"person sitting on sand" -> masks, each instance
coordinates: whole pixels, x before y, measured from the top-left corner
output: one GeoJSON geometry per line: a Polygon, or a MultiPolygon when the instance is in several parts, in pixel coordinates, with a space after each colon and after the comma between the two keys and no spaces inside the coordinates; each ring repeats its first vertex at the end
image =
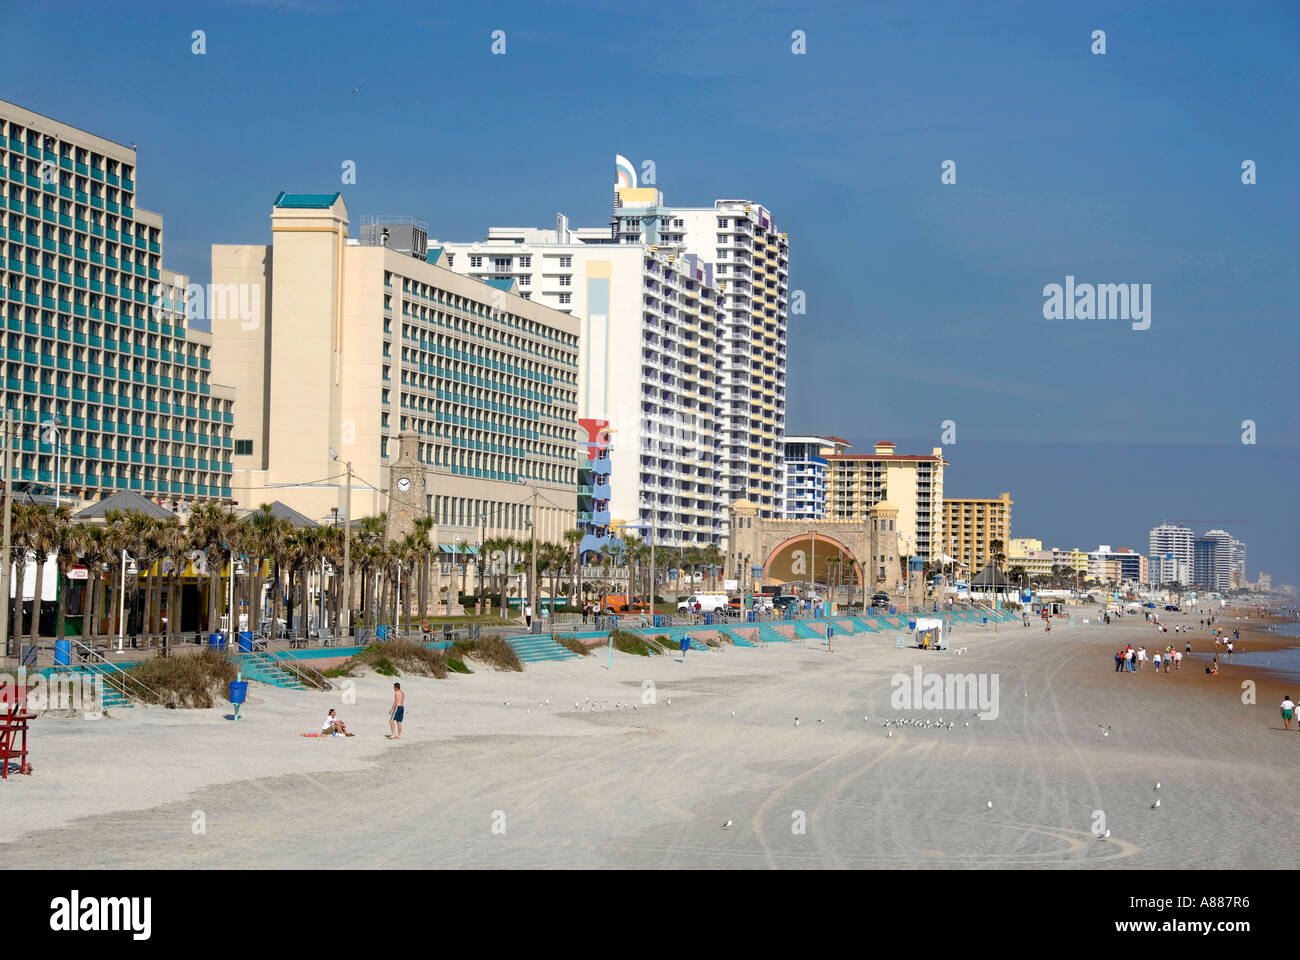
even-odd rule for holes
{"type": "Polygon", "coordinates": [[[321,730],[322,734],[338,734],[347,735],[346,727],[343,721],[337,717],[335,709],[331,708],[323,722],[321,730]]]}

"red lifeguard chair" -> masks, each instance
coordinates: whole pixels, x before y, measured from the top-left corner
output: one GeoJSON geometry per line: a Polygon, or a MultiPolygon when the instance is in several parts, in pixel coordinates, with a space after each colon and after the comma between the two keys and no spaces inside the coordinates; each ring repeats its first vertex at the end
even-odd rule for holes
{"type": "Polygon", "coordinates": [[[29,776],[33,769],[28,761],[28,723],[37,715],[26,710],[26,688],[12,685],[0,686],[0,779],[7,779],[11,759],[18,759],[18,772],[29,776]]]}

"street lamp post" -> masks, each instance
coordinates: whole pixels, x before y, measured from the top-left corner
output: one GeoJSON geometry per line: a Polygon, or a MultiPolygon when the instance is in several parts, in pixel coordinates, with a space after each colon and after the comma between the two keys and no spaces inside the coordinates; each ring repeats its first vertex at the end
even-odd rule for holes
{"type": "Polygon", "coordinates": [[[9,623],[11,544],[12,490],[12,416],[7,406],[3,415],[3,478],[4,489],[3,500],[3,541],[0,553],[0,601],[6,606],[0,614],[0,648],[6,656],[10,654],[10,627],[9,623]]]}
{"type": "Polygon", "coordinates": [[[344,464],[346,471],[346,491],[344,507],[343,584],[343,593],[340,609],[340,635],[347,635],[350,629],[350,599],[350,510],[353,470],[351,461],[342,461],[334,449],[330,447],[330,454],[333,460],[344,464]]]}

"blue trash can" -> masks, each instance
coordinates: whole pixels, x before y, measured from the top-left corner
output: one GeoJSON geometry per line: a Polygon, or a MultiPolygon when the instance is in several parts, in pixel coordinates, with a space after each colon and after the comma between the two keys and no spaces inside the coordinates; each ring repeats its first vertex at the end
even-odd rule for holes
{"type": "Polygon", "coordinates": [[[656,628],[661,628],[663,619],[662,615],[655,614],[653,620],[653,626],[656,628]]]}
{"type": "Polygon", "coordinates": [[[890,607],[890,614],[896,614],[896,608],[893,604],[890,607]]]}
{"type": "Polygon", "coordinates": [[[376,629],[376,635],[378,640],[385,641],[389,639],[389,635],[390,629],[388,625],[379,625],[376,629]]]}
{"type": "Polygon", "coordinates": [[[747,617],[747,621],[751,623],[755,622],[755,611],[751,609],[748,612],[747,617]]]}
{"type": "Polygon", "coordinates": [[[917,625],[917,621],[913,620],[909,620],[909,630],[915,630],[917,625]]]}
{"type": "Polygon", "coordinates": [[[705,614],[705,624],[710,626],[713,622],[713,613],[711,612],[705,614]]]}
{"type": "Polygon", "coordinates": [[[54,662],[56,666],[69,666],[71,662],[71,641],[64,639],[57,639],[55,642],[55,653],[54,662]]]}
{"type": "Polygon", "coordinates": [[[246,701],[248,681],[231,681],[229,684],[229,701],[233,704],[242,704],[246,701]]]}
{"type": "Polygon", "coordinates": [[[225,635],[220,632],[210,633],[209,640],[209,645],[210,649],[225,650],[225,635]]]}
{"type": "Polygon", "coordinates": [[[241,653],[251,653],[253,649],[253,635],[251,631],[240,631],[237,636],[238,642],[238,648],[241,653]]]}

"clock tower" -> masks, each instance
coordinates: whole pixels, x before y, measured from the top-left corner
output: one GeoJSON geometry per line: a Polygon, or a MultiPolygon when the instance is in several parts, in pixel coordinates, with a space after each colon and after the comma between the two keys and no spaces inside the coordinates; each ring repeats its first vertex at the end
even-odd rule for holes
{"type": "Polygon", "coordinates": [[[399,436],[398,456],[390,462],[387,468],[387,487],[388,501],[385,537],[388,542],[398,541],[414,530],[415,520],[427,514],[426,485],[426,470],[418,455],[419,443],[419,433],[404,430],[399,436]]]}

